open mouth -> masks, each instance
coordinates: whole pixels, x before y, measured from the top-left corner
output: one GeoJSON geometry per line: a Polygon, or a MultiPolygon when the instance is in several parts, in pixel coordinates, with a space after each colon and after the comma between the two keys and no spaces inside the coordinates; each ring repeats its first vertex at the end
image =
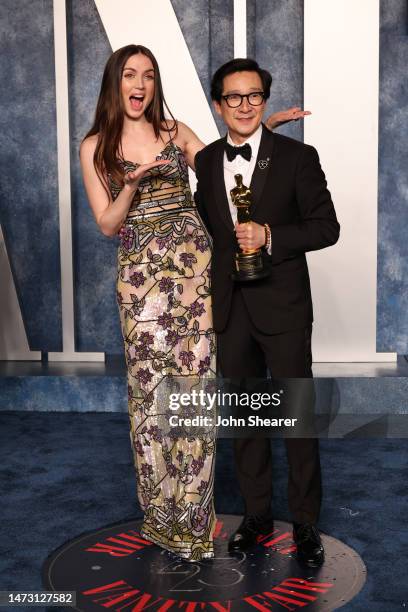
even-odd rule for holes
{"type": "Polygon", "coordinates": [[[141,109],[143,105],[144,96],[142,95],[133,95],[128,99],[130,100],[131,108],[136,111],[141,110],[141,109]]]}

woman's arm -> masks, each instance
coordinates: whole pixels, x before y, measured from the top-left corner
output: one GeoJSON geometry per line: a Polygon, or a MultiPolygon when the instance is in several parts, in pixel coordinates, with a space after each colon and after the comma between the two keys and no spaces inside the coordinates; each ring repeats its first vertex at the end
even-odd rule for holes
{"type": "Polygon", "coordinates": [[[114,202],[105,189],[94,167],[93,159],[97,141],[97,136],[91,136],[82,142],[80,149],[80,159],[84,184],[88,199],[90,205],[96,221],[103,234],[111,237],[117,235],[126,218],[140,181],[145,172],[151,168],[160,165],[168,163],[168,160],[157,160],[151,163],[139,166],[135,171],[127,173],[124,178],[125,184],[123,188],[114,202]]]}
{"type": "Polygon", "coordinates": [[[195,157],[197,153],[205,147],[205,145],[191,129],[185,124],[181,122],[178,122],[178,135],[182,144],[182,149],[188,164],[193,171],[195,171],[195,157]]]}
{"type": "MultiPolygon", "coordinates": [[[[179,137],[184,146],[182,148],[188,164],[195,171],[194,160],[196,155],[205,145],[198,137],[188,126],[181,122],[178,122],[179,137]]],[[[311,112],[302,110],[300,107],[294,107],[271,114],[265,121],[266,127],[271,131],[275,128],[288,122],[297,120],[311,114],[311,112]]]]}
{"type": "Polygon", "coordinates": [[[265,124],[267,128],[271,131],[277,127],[291,121],[298,121],[299,119],[311,114],[311,112],[302,110],[300,107],[293,107],[286,110],[276,112],[272,114],[265,120],[265,124]]]}

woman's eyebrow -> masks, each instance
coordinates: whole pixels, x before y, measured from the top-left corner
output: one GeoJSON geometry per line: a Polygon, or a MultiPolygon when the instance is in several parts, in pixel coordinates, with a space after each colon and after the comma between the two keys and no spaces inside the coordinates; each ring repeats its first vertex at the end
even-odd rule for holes
{"type": "MultiPolygon", "coordinates": [[[[135,68],[131,67],[126,67],[126,65],[123,69],[123,71],[128,70],[136,73],[138,71],[135,68]]],[[[150,68],[143,71],[143,74],[145,74],[149,72],[154,72],[154,68],[150,68]]]]}

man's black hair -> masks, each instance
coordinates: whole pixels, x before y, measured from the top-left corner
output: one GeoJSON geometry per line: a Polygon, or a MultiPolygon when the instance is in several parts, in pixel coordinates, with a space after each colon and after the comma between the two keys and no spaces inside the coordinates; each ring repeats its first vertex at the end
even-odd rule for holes
{"type": "Polygon", "coordinates": [[[266,99],[268,99],[270,94],[270,89],[272,81],[272,76],[267,70],[261,69],[255,60],[248,58],[236,58],[224,64],[216,71],[212,78],[211,85],[211,98],[221,103],[221,99],[223,90],[223,81],[225,77],[236,72],[249,71],[258,73],[262,82],[262,88],[266,99]]]}

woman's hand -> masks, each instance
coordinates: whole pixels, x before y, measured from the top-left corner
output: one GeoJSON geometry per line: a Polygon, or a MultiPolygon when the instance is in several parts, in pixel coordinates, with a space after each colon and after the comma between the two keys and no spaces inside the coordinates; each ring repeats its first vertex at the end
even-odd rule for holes
{"type": "MultiPolygon", "coordinates": [[[[168,164],[171,161],[168,159],[162,159],[160,160],[156,160],[147,164],[143,164],[139,166],[135,170],[127,172],[124,177],[124,186],[123,191],[130,193],[132,197],[137,190],[139,184],[142,178],[146,173],[150,169],[155,167],[168,164]]],[[[120,237],[124,234],[126,230],[122,224],[117,233],[120,237]]]]}
{"type": "Polygon", "coordinates": [[[143,164],[139,166],[134,170],[127,172],[124,177],[124,187],[129,191],[137,192],[136,191],[141,180],[148,170],[155,167],[168,164],[171,161],[168,159],[163,159],[159,160],[156,160],[147,164],[143,164]]]}
{"type": "Polygon", "coordinates": [[[279,126],[292,121],[297,121],[302,118],[306,116],[311,114],[311,112],[302,110],[300,107],[293,107],[286,110],[280,111],[272,114],[266,119],[265,124],[268,129],[272,131],[274,129],[279,126]]]}
{"type": "Polygon", "coordinates": [[[114,203],[108,190],[96,172],[93,159],[97,142],[97,136],[90,136],[82,142],[80,149],[80,158],[85,188],[91,208],[98,226],[104,235],[111,237],[117,235],[126,218],[140,181],[147,171],[155,167],[168,164],[170,160],[166,159],[156,160],[147,164],[142,164],[126,174],[124,178],[124,185],[114,203]]]}

